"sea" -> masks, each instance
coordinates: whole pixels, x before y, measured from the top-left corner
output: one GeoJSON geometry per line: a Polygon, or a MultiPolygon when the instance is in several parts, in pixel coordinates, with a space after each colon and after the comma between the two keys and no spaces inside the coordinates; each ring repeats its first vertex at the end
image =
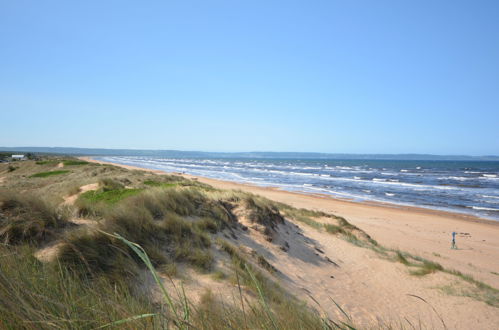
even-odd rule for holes
{"type": "Polygon", "coordinates": [[[427,161],[405,160],[349,160],[293,159],[203,158],[166,158],[135,156],[102,156],[93,158],[99,160],[170,172],[181,172],[193,175],[261,186],[277,187],[288,191],[325,194],[333,197],[357,201],[370,201],[412,206],[469,214],[488,219],[499,221],[499,161],[445,161],[437,160],[427,161]]]}

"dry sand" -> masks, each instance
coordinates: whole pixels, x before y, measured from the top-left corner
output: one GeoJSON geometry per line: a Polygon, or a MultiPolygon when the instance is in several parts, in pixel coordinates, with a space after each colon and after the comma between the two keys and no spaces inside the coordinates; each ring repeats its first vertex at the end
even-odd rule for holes
{"type": "MultiPolygon", "coordinates": [[[[418,328],[421,321],[424,328],[446,328],[469,329],[499,329],[499,309],[472,298],[445,293],[442,288],[451,286],[453,291],[472,290],[469,285],[448,274],[438,273],[420,278],[410,275],[404,265],[381,259],[371,250],[357,247],[336,237],[297,223],[299,234],[290,223],[279,231],[291,246],[288,253],[250,233],[238,241],[238,245],[246,245],[264,255],[279,271],[277,276],[285,287],[305,299],[312,295],[331,316],[342,317],[331,298],[351,314],[353,318],[363,326],[385,323],[395,327],[418,328]],[[324,260],[326,256],[337,263],[339,267],[324,260]],[[324,253],[317,253],[314,247],[319,247],[324,253]]],[[[273,189],[185,175],[218,188],[237,189],[261,195],[273,200],[289,204],[296,207],[318,210],[342,216],[366,232],[384,246],[399,249],[435,261],[450,269],[458,270],[499,289],[499,223],[470,216],[413,207],[403,207],[386,204],[360,203],[340,200],[325,196],[294,193],[273,189]],[[450,249],[452,231],[457,231],[457,250],[450,249]]],[[[143,169],[135,167],[113,164],[131,169],[143,169]]],[[[146,170],[159,174],[165,172],[154,170],[146,170]]],[[[90,161],[95,161],[88,158],[81,158],[90,161]]]]}

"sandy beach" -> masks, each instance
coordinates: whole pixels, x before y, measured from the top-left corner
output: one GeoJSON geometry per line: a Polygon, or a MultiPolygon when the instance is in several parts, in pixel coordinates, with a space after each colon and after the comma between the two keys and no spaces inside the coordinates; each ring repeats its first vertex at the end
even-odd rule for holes
{"type": "MultiPolygon", "coordinates": [[[[439,273],[421,278],[409,275],[403,265],[379,259],[371,250],[353,247],[344,241],[326,236],[302,226],[303,232],[313,239],[329,256],[333,256],[343,264],[341,272],[331,266],[302,264],[281,258],[279,252],[272,252],[269,258],[283,273],[290,274],[285,286],[299,291],[304,288],[315,297],[325,295],[323,301],[328,301],[326,292],[351,311],[352,315],[370,324],[368,320],[380,322],[379,314],[392,321],[404,317],[414,320],[425,319],[427,327],[442,328],[440,318],[410,295],[423,296],[445,321],[446,327],[466,329],[480,322],[479,328],[492,328],[499,323],[499,309],[468,297],[464,294],[450,295],[443,292],[442,287],[455,281],[450,275],[439,273]],[[334,277],[337,281],[310,280],[316,276],[321,279],[334,277]],[[315,275],[306,277],[305,273],[315,275]]],[[[310,195],[205,178],[183,175],[222,189],[237,189],[264,196],[270,199],[297,207],[327,212],[343,217],[366,232],[383,246],[401,250],[437,262],[446,268],[456,270],[469,275],[495,288],[499,288],[499,223],[470,216],[421,208],[346,201],[318,195],[310,195]],[[450,249],[452,231],[457,232],[457,250],[450,249]]],[[[165,172],[115,164],[130,169],[144,170],[160,174],[165,172]]],[[[86,161],[104,163],[87,157],[80,157],[86,161]]],[[[326,310],[335,306],[325,306],[326,310]]]]}

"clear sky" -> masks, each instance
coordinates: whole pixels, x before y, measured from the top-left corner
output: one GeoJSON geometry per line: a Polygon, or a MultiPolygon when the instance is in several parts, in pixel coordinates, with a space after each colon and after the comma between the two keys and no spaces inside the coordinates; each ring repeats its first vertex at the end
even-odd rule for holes
{"type": "Polygon", "coordinates": [[[0,146],[46,146],[233,151],[304,151],[354,153],[418,153],[482,155],[499,153],[499,1],[422,0],[414,1],[389,0],[263,1],[188,1],[102,1],[0,0],[0,146]]]}

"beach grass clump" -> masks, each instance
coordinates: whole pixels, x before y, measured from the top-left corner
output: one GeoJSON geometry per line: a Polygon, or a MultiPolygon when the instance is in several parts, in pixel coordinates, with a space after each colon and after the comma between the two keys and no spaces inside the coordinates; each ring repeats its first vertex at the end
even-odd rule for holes
{"type": "Polygon", "coordinates": [[[109,177],[104,177],[99,180],[99,187],[100,185],[102,191],[107,191],[124,189],[125,188],[124,184],[117,180],[109,177]]]}
{"type": "Polygon", "coordinates": [[[28,177],[33,178],[44,178],[52,176],[60,175],[69,173],[71,171],[67,170],[56,170],[58,171],[54,171],[42,172],[36,173],[28,177]]]}
{"type": "Polygon", "coordinates": [[[67,216],[63,211],[58,209],[44,200],[34,195],[3,192],[0,196],[0,238],[4,244],[40,243],[54,238],[62,228],[68,226],[67,216]]]}
{"type": "Polygon", "coordinates": [[[211,242],[210,237],[192,222],[187,220],[173,212],[164,212],[159,218],[156,208],[157,199],[148,204],[144,203],[155,194],[147,194],[130,200],[130,202],[119,205],[107,213],[99,225],[97,232],[80,233],[69,239],[68,243],[61,252],[60,260],[71,267],[76,267],[89,275],[104,274],[112,278],[121,277],[131,278],[137,273],[139,261],[122,242],[103,233],[115,233],[141,245],[150,257],[155,266],[166,265],[176,262],[185,262],[200,270],[206,271],[210,269],[213,259],[209,249],[211,242]]]}
{"type": "Polygon", "coordinates": [[[395,250],[396,256],[395,255],[396,261],[397,261],[407,266],[409,266],[411,264],[404,254],[403,253],[403,252],[397,250],[396,252],[395,250]]]}
{"type": "Polygon", "coordinates": [[[337,225],[329,224],[324,224],[324,228],[326,231],[327,232],[334,235],[339,234],[344,234],[345,232],[345,230],[341,227],[337,225]]]}
{"type": "Polygon", "coordinates": [[[459,274],[453,274],[463,279],[471,285],[468,285],[458,282],[448,284],[441,287],[440,288],[444,293],[455,296],[462,296],[471,298],[478,301],[481,301],[491,306],[499,308],[499,290],[488,285],[482,282],[476,280],[469,275],[464,275],[465,279],[461,276],[464,274],[454,271],[459,274]]]}
{"type": "Polygon", "coordinates": [[[260,224],[268,228],[275,229],[277,225],[284,223],[284,218],[280,212],[279,208],[273,203],[267,199],[252,195],[247,195],[243,200],[243,206],[250,211],[248,216],[250,221],[260,224]]]}
{"type": "Polygon", "coordinates": [[[450,294],[455,295],[467,296],[486,303],[489,305],[499,308],[499,290],[483,282],[477,280],[472,276],[461,272],[456,270],[443,269],[442,271],[449,274],[453,275],[459,278],[472,285],[471,287],[466,288],[458,289],[454,286],[448,286],[446,292],[450,294]]]}
{"type": "Polygon", "coordinates": [[[220,200],[209,197],[206,193],[197,189],[190,187],[184,188],[181,187],[173,189],[154,188],[146,191],[142,194],[130,201],[130,203],[144,206],[154,214],[163,214],[174,213],[179,216],[195,218],[201,228],[204,227],[212,230],[216,228],[221,230],[234,221],[235,217],[231,212],[232,208],[230,204],[220,200]]]}

